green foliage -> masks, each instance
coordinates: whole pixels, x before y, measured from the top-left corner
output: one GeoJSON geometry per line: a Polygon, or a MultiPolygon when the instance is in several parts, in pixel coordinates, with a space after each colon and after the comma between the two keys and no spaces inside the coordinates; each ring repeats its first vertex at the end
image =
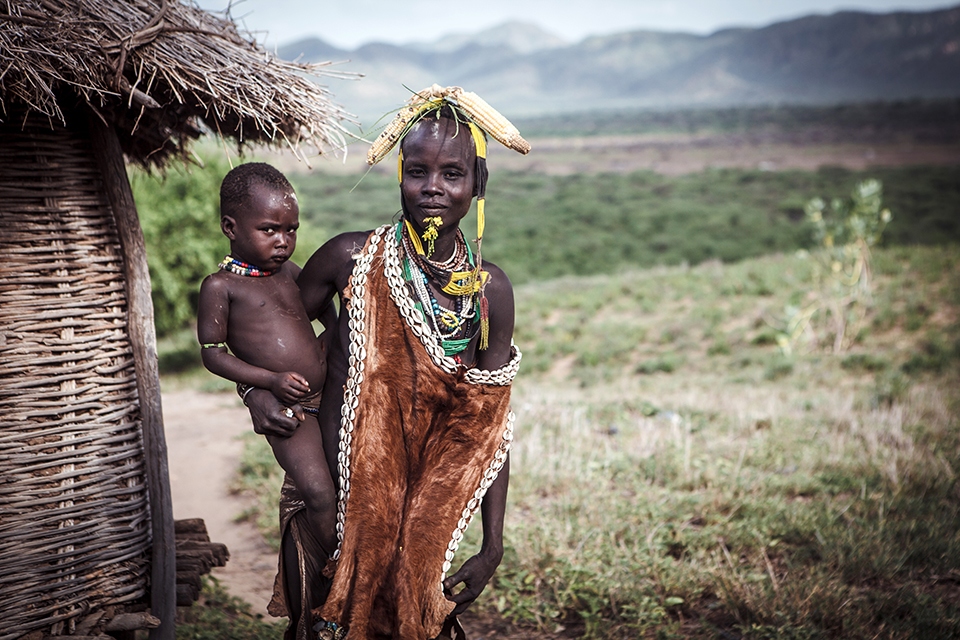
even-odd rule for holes
{"type": "Polygon", "coordinates": [[[950,366],[956,367],[960,357],[960,339],[956,339],[952,344],[939,333],[933,333],[922,340],[916,352],[903,364],[902,369],[908,373],[916,373],[926,371],[937,373],[942,373],[950,366]]]}
{"type": "Polygon", "coordinates": [[[195,319],[200,281],[215,270],[217,264],[229,250],[229,243],[219,230],[219,185],[229,168],[225,161],[214,155],[205,162],[205,167],[175,167],[162,177],[132,169],[131,181],[146,244],[157,332],[162,336],[186,325],[195,319]]]}
{"type": "Polygon", "coordinates": [[[664,357],[645,360],[639,363],[635,369],[636,373],[643,374],[651,374],[659,372],[668,373],[672,373],[677,367],[676,359],[672,357],[666,356],[664,357]]]}
{"type": "Polygon", "coordinates": [[[871,353],[851,353],[843,358],[840,363],[841,367],[848,370],[875,372],[885,370],[890,367],[890,362],[884,358],[871,353]]]}
{"type": "MultiPolygon", "coordinates": [[[[610,274],[626,269],[659,265],[695,264],[714,259],[733,262],[770,253],[812,248],[815,244],[810,227],[802,221],[803,205],[812,193],[840,196],[868,177],[863,173],[827,167],[815,172],[792,171],[776,172],[724,169],[680,176],[664,176],[650,172],[564,176],[498,171],[493,160],[488,188],[484,257],[504,269],[515,284],[568,275],[610,274]]],[[[960,165],[951,167],[877,168],[869,173],[883,181],[886,204],[898,213],[884,233],[886,243],[935,244],[960,241],[960,225],[954,213],[960,208],[960,165]]],[[[300,197],[302,217],[326,237],[348,230],[369,229],[393,221],[400,207],[396,177],[390,171],[377,169],[363,176],[316,172],[291,176],[300,197]]],[[[771,288],[758,273],[755,280],[744,285],[770,294],[771,288]]],[[[472,215],[462,225],[468,236],[476,223],[472,215]]]]}
{"type": "MultiPolygon", "coordinates": [[[[809,230],[792,212],[812,192],[840,194],[848,190],[863,174],[828,168],[813,173],[722,170],[672,177],[649,173],[560,176],[499,172],[494,168],[487,193],[488,222],[483,256],[502,267],[516,284],[564,275],[606,274],[625,269],[666,264],[694,264],[713,259],[730,262],[778,251],[786,252],[813,246],[809,230]]],[[[211,153],[203,167],[173,168],[163,179],[133,170],[132,181],[147,244],[158,333],[164,335],[188,325],[195,316],[198,286],[229,248],[218,227],[218,184],[229,167],[219,155],[211,153]]],[[[373,228],[395,219],[400,200],[395,177],[386,171],[372,171],[365,176],[314,173],[289,176],[300,198],[301,228],[294,260],[300,265],[328,238],[343,231],[373,228]]],[[[887,241],[917,243],[960,241],[960,227],[953,212],[960,208],[960,167],[876,169],[873,173],[884,180],[886,201],[899,213],[884,234],[887,241]]],[[[755,274],[740,286],[768,296],[774,291],[763,274],[755,274]]],[[[471,216],[463,225],[469,231],[475,223],[471,216]]]]}
{"type": "Polygon", "coordinates": [[[267,623],[252,614],[250,605],[238,598],[230,595],[214,577],[205,576],[200,601],[194,604],[183,613],[183,621],[176,625],[176,640],[280,640],[284,635],[285,623],[267,623]]]}
{"type": "Polygon", "coordinates": [[[765,369],[763,376],[765,380],[775,381],[790,375],[794,369],[794,364],[789,358],[779,357],[775,357],[770,360],[765,369]]]}
{"type": "Polygon", "coordinates": [[[202,364],[200,350],[198,346],[196,333],[192,327],[187,329],[169,332],[158,338],[157,350],[158,354],[158,367],[161,375],[177,374],[201,368],[202,364]]]}
{"type": "Polygon", "coordinates": [[[807,218],[813,223],[815,240],[819,246],[827,250],[827,257],[831,263],[842,262],[848,258],[841,248],[861,244],[871,247],[876,245],[885,227],[893,219],[890,211],[882,206],[882,182],[871,179],[858,183],[848,200],[835,198],[831,201],[830,208],[831,216],[826,216],[827,204],[820,198],[815,198],[808,203],[805,209],[807,218]]]}

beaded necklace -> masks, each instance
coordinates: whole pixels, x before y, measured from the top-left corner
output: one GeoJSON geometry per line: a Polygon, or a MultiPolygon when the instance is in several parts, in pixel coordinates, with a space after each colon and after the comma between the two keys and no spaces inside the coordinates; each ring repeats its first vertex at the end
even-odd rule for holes
{"type": "Polygon", "coordinates": [[[466,285],[463,281],[469,278],[476,279],[472,267],[472,253],[459,230],[452,257],[442,262],[434,262],[424,257],[411,240],[409,230],[402,220],[396,228],[396,243],[403,248],[402,264],[404,279],[413,291],[416,307],[439,338],[445,355],[452,356],[461,353],[469,345],[474,333],[474,321],[479,311],[479,306],[474,288],[466,285]],[[458,285],[462,293],[456,294],[455,309],[447,309],[441,306],[429,287],[431,276],[438,282],[458,285]],[[458,275],[463,277],[453,280],[458,275]]]}
{"type": "Polygon", "coordinates": [[[277,273],[280,269],[271,271],[264,270],[256,266],[239,260],[230,255],[226,255],[224,260],[220,262],[218,266],[220,270],[228,271],[238,275],[252,277],[267,277],[277,273]]]}

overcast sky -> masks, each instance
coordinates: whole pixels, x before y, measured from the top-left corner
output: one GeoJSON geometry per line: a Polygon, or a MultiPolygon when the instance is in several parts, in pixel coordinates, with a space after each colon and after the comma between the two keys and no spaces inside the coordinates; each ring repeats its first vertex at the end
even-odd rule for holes
{"type": "MultiPolygon", "coordinates": [[[[304,37],[317,36],[336,46],[350,49],[371,41],[396,43],[429,42],[451,33],[471,33],[511,20],[531,22],[573,43],[588,36],[642,29],[682,31],[704,34],[729,26],[760,26],[813,13],[827,14],[846,9],[885,12],[900,10],[918,11],[953,6],[958,2],[936,2],[920,0],[554,0],[474,0],[467,2],[443,0],[234,0],[231,13],[268,46],[288,43],[304,37]]],[[[229,0],[197,0],[203,8],[222,11],[230,4],[229,0]]]]}

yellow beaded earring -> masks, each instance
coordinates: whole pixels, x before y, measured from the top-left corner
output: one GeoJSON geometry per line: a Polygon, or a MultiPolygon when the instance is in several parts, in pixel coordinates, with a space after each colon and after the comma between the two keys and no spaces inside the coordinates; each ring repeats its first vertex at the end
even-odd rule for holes
{"type": "Polygon", "coordinates": [[[444,224],[440,216],[424,218],[424,222],[427,224],[427,228],[423,233],[422,237],[427,246],[425,255],[428,259],[433,254],[435,247],[434,242],[438,236],[438,228],[444,224]]]}

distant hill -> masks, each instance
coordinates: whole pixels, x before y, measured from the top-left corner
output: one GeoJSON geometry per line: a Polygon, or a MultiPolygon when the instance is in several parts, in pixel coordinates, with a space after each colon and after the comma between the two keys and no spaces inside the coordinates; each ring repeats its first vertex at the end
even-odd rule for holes
{"type": "Polygon", "coordinates": [[[337,68],[364,73],[362,81],[326,80],[340,101],[367,123],[403,102],[410,92],[431,84],[460,85],[477,92],[512,117],[607,108],[647,108],[776,104],[819,104],[872,100],[960,96],[960,6],[936,11],[877,14],[849,11],[826,15],[813,15],[760,28],[727,29],[708,35],[646,31],[636,31],[589,38],[571,45],[533,25],[512,22],[480,33],[451,35],[430,43],[403,46],[372,42],[351,51],[339,49],[313,37],[278,48],[281,58],[311,60],[350,60],[337,68]]]}
{"type": "Polygon", "coordinates": [[[569,44],[563,39],[532,24],[516,21],[510,21],[474,34],[450,34],[430,43],[412,46],[428,52],[454,52],[471,45],[507,48],[518,54],[527,54],[562,47],[569,44]]]}

